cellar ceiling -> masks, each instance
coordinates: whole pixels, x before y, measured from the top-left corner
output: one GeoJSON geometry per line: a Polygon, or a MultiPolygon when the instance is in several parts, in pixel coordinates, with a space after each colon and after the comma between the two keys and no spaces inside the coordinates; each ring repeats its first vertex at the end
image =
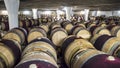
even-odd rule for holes
{"type": "MultiPolygon", "coordinates": [[[[73,10],[77,11],[78,10],[88,9],[93,10],[120,10],[120,0],[20,0],[20,10],[24,10],[27,9],[31,10],[33,8],[38,8],[40,10],[46,10],[51,9],[49,10],[63,9],[63,7],[69,6],[67,7],[73,7],[73,10]]],[[[5,7],[4,0],[0,0],[0,7],[1,11],[3,9],[7,9],[5,7]]]]}

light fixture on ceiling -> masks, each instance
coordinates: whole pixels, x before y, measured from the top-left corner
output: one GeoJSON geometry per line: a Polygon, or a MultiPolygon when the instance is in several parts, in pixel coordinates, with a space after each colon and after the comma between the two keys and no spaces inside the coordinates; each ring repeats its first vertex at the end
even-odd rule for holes
{"type": "Polygon", "coordinates": [[[82,15],[86,13],[84,11],[80,11],[81,16],[82,15]]]}
{"type": "Polygon", "coordinates": [[[44,14],[51,15],[52,12],[50,11],[44,11],[44,14]]]}
{"type": "Polygon", "coordinates": [[[66,13],[63,12],[65,11],[58,10],[57,9],[57,13],[61,15],[66,13]]]}
{"type": "Polygon", "coordinates": [[[120,14],[120,10],[118,10],[119,15],[120,14]]]}
{"type": "Polygon", "coordinates": [[[30,13],[30,11],[26,10],[24,11],[23,12],[24,15],[29,15],[30,13]]]}
{"type": "Polygon", "coordinates": [[[3,15],[8,15],[8,11],[6,10],[2,10],[1,13],[3,15]]]}

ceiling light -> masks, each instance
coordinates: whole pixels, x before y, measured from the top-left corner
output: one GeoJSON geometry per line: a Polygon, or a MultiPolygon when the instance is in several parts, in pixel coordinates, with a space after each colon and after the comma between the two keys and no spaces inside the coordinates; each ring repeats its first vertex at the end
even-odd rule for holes
{"type": "Polygon", "coordinates": [[[45,11],[44,14],[50,15],[51,13],[51,11],[45,11]]]}
{"type": "Polygon", "coordinates": [[[30,13],[30,11],[26,11],[28,10],[24,11],[23,12],[24,15],[29,15],[30,13]]]}
{"type": "Polygon", "coordinates": [[[7,10],[2,10],[1,13],[3,15],[8,15],[8,14],[7,10]]]}
{"type": "Polygon", "coordinates": [[[85,12],[84,11],[80,11],[80,14],[85,14],[85,12]]]}

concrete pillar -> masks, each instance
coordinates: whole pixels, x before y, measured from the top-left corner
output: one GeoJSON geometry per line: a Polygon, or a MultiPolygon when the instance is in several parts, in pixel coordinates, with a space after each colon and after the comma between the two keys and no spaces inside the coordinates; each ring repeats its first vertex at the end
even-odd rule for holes
{"type": "Polygon", "coordinates": [[[99,9],[97,12],[97,16],[100,16],[101,12],[99,9]]]}
{"type": "Polygon", "coordinates": [[[72,15],[73,15],[72,7],[65,7],[66,16],[66,20],[70,20],[72,15]]]}
{"type": "Polygon", "coordinates": [[[95,17],[97,16],[97,11],[92,11],[92,16],[96,16],[95,17]]]}
{"type": "Polygon", "coordinates": [[[88,21],[89,11],[89,9],[84,9],[85,15],[84,14],[85,21],[88,21]]]}
{"type": "Polygon", "coordinates": [[[33,15],[33,19],[37,19],[38,17],[37,13],[37,9],[32,9],[33,15]]]}
{"type": "Polygon", "coordinates": [[[38,11],[38,18],[41,18],[41,15],[42,11],[38,11]]]}
{"type": "Polygon", "coordinates": [[[57,20],[61,19],[60,18],[60,10],[56,10],[57,16],[57,20]]]}
{"type": "Polygon", "coordinates": [[[19,5],[20,1],[18,0],[4,0],[6,8],[8,12],[9,22],[9,28],[11,29],[17,27],[18,27],[18,15],[19,5]]]}

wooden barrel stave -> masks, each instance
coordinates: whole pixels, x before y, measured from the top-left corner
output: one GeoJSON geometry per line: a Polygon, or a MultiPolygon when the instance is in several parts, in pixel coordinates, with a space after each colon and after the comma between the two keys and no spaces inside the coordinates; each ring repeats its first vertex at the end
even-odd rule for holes
{"type": "Polygon", "coordinates": [[[57,58],[55,49],[49,44],[45,42],[39,41],[38,42],[34,42],[28,45],[24,50],[22,54],[24,58],[24,55],[30,52],[35,51],[41,51],[49,54],[49,56],[50,54],[52,58],[53,57],[57,62],[57,58]]]}
{"type": "Polygon", "coordinates": [[[60,47],[62,43],[62,42],[68,35],[66,31],[62,28],[56,28],[52,30],[50,34],[50,38],[55,45],[60,47]]]}
{"type": "Polygon", "coordinates": [[[6,46],[2,43],[0,43],[0,49],[1,47],[0,51],[0,55],[3,59],[5,62],[7,68],[13,67],[15,62],[13,61],[15,61],[14,56],[12,52],[9,47],[6,46]]]}
{"type": "Polygon", "coordinates": [[[12,39],[17,40],[20,44],[22,39],[21,37],[20,39],[20,37],[17,33],[13,32],[8,32],[8,33],[4,35],[2,39],[12,39]]]}
{"type": "Polygon", "coordinates": [[[81,38],[79,38],[73,35],[69,36],[68,36],[64,41],[62,45],[62,49],[61,47],[62,51],[61,49],[64,60],[64,63],[65,61],[67,65],[70,66],[69,63],[70,65],[70,61],[73,55],[78,51],[84,48],[90,48],[94,49],[93,45],[86,40],[85,40],[81,38]]]}
{"type": "Polygon", "coordinates": [[[53,58],[52,58],[47,54],[43,52],[33,52],[33,53],[26,57],[21,60],[21,62],[14,68],[20,68],[20,67],[24,68],[28,68],[32,65],[30,64],[35,64],[37,68],[38,67],[52,68],[58,68],[56,63],[53,58]]]}
{"type": "Polygon", "coordinates": [[[4,43],[9,49],[10,47],[10,49],[12,52],[14,56],[15,61],[14,61],[16,65],[20,60],[21,52],[21,49],[22,51],[21,46],[18,41],[17,41],[13,39],[2,39],[0,42],[4,43]]]}
{"type": "Polygon", "coordinates": [[[33,40],[40,37],[47,37],[47,35],[44,29],[40,28],[41,27],[38,27],[31,29],[28,35],[27,39],[28,43],[33,40]]]}

